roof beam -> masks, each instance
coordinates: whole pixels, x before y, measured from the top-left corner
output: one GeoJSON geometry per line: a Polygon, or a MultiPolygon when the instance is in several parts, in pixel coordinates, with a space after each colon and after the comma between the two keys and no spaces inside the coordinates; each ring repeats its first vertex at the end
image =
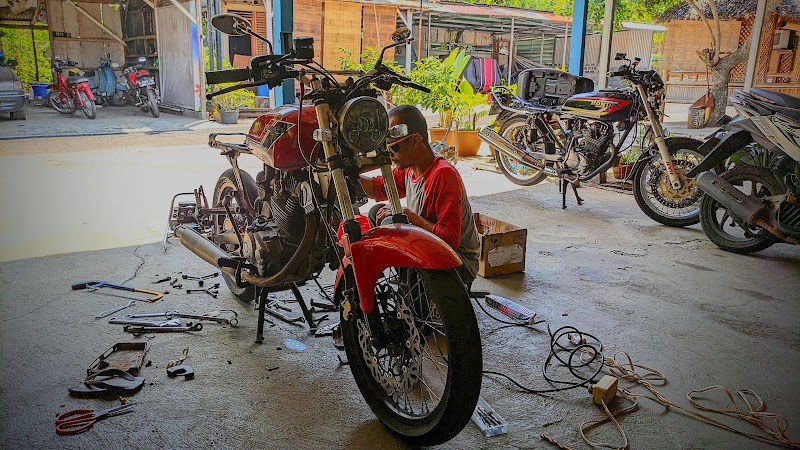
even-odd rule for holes
{"type": "Polygon", "coordinates": [[[64,3],[70,4],[74,8],[80,13],[87,17],[88,19],[99,27],[105,32],[124,46],[127,46],[127,44],[122,38],[118,36],[108,28],[96,19],[90,14],[71,0],[68,0],[64,3]]]}
{"type": "Polygon", "coordinates": [[[182,13],[195,25],[197,25],[197,21],[195,17],[185,8],[176,0],[170,0],[171,3],[182,13]]]}

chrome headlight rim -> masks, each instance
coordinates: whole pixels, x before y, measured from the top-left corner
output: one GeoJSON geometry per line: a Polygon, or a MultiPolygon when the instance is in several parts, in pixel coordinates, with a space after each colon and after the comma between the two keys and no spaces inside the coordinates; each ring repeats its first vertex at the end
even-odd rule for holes
{"type": "Polygon", "coordinates": [[[367,153],[378,149],[384,144],[388,135],[388,113],[383,105],[376,98],[365,96],[360,96],[347,101],[340,109],[338,115],[339,134],[347,146],[358,152],[367,153]],[[353,126],[355,122],[359,126],[353,126]]]}

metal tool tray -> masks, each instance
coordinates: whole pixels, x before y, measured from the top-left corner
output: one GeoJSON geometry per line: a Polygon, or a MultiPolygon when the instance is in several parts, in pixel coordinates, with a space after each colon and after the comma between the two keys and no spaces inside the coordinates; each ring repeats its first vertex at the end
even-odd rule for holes
{"type": "Polygon", "coordinates": [[[95,360],[87,371],[87,375],[90,377],[95,374],[110,369],[119,369],[127,372],[137,377],[144,360],[144,357],[147,352],[147,343],[118,343],[102,354],[95,360]]]}

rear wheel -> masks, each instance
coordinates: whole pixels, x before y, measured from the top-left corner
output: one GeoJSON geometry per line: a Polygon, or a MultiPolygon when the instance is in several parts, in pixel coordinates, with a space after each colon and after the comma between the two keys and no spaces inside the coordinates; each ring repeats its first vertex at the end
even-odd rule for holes
{"type": "MultiPolygon", "coordinates": [[[[390,429],[419,445],[434,445],[446,442],[461,432],[475,410],[481,386],[482,360],[480,336],[475,316],[465,288],[454,269],[443,271],[389,267],[375,284],[375,304],[368,318],[359,308],[350,319],[340,318],[345,349],[356,384],[374,414],[390,429]]],[[[358,302],[357,296],[351,301],[358,302]]]]}
{"type": "Polygon", "coordinates": [[[96,105],[94,100],[90,100],[84,92],[79,92],[78,94],[81,100],[82,104],[82,110],[85,115],[90,119],[96,118],[96,105]]]}
{"type": "MultiPolygon", "coordinates": [[[[741,254],[749,254],[763,250],[776,243],[779,239],[763,228],[754,225],[739,225],[732,218],[725,207],[706,194],[702,201],[700,218],[702,227],[705,233],[714,244],[726,251],[741,254]]],[[[785,193],[785,189],[768,168],[746,165],[740,165],[724,173],[721,177],[746,194],[754,197],[761,198],[785,193]]]]}
{"type": "Polygon", "coordinates": [[[157,101],[153,91],[148,89],[146,92],[147,99],[150,111],[154,118],[158,118],[160,115],[160,113],[157,101]]]}
{"type": "MultiPolygon", "coordinates": [[[[238,213],[240,208],[234,195],[229,205],[234,219],[233,223],[226,215],[215,215],[212,224],[214,235],[229,233],[235,235],[234,226],[238,227],[244,225],[244,216],[238,213]]],[[[222,205],[222,199],[236,191],[235,175],[232,169],[228,169],[218,179],[214,190],[213,201],[214,208],[222,205]]],[[[238,299],[248,302],[254,298],[254,287],[250,286],[243,288],[238,287],[234,277],[223,271],[222,276],[229,289],[238,299]]],[[[256,183],[248,173],[240,170],[243,186],[249,201],[253,203],[258,195],[256,183]]],[[[230,254],[241,256],[242,250],[238,244],[221,244],[220,248],[230,254]]]]}
{"type": "Polygon", "coordinates": [[[645,164],[638,165],[633,174],[633,193],[639,207],[647,216],[656,221],[667,226],[680,227],[693,225],[699,222],[700,204],[703,193],[697,187],[694,179],[685,175],[700,162],[708,152],[700,150],[701,142],[692,140],[681,140],[669,144],[669,150],[673,158],[673,167],[681,183],[680,189],[676,190],[672,188],[668,175],[659,155],[654,156],[645,164]]]}
{"type": "MultiPolygon", "coordinates": [[[[524,165],[516,159],[510,157],[497,150],[495,154],[499,167],[507,179],[518,185],[525,186],[531,186],[537,184],[546,179],[548,175],[541,170],[524,165]]],[[[531,144],[527,142],[525,130],[527,121],[523,118],[508,120],[502,127],[500,131],[501,136],[506,139],[519,149],[523,150],[544,152],[544,148],[531,148],[531,144]]],[[[542,161],[543,166],[546,162],[542,161]]]]}
{"type": "Polygon", "coordinates": [[[72,97],[66,94],[62,94],[58,91],[51,91],[48,93],[49,103],[55,110],[62,114],[71,114],[75,112],[76,108],[72,97]]]}

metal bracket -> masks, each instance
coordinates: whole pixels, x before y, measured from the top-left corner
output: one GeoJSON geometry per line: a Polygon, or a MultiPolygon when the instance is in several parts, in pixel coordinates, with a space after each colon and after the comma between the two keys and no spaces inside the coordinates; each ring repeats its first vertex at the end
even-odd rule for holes
{"type": "Polygon", "coordinates": [[[314,210],[313,193],[311,185],[305,180],[301,185],[301,203],[304,210],[306,214],[310,213],[314,210]]]}
{"type": "Polygon", "coordinates": [[[313,133],[313,140],[320,142],[331,142],[333,139],[333,135],[331,129],[316,129],[313,133]]]}

